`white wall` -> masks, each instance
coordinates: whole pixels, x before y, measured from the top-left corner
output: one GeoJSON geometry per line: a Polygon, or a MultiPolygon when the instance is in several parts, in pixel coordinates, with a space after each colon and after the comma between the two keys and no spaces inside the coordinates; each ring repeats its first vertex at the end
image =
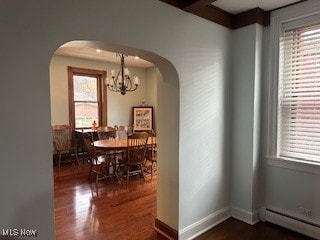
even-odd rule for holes
{"type": "Polygon", "coordinates": [[[157,82],[157,104],[159,144],[159,163],[157,201],[157,218],[174,228],[180,230],[192,225],[229,205],[230,162],[228,156],[230,149],[229,129],[230,125],[229,78],[229,47],[228,42],[230,30],[170,6],[157,0],[90,1],[80,0],[76,2],[59,0],[30,1],[4,0],[1,4],[0,13],[1,37],[0,79],[0,106],[2,110],[1,127],[1,152],[0,185],[1,190],[0,227],[28,227],[38,229],[40,239],[53,239],[53,182],[51,156],[49,67],[51,58],[54,52],[61,44],[74,40],[98,40],[92,45],[107,50],[121,50],[128,54],[136,53],[143,58],[155,63],[162,75],[163,81],[157,82]]]}
{"type": "Polygon", "coordinates": [[[233,61],[232,66],[233,86],[232,145],[232,163],[231,200],[233,209],[233,215],[250,223],[257,221],[258,189],[257,183],[258,175],[259,144],[260,100],[260,84],[261,78],[260,74],[262,47],[262,28],[259,24],[254,24],[232,31],[232,45],[233,61]]]}
{"type": "MultiPolygon", "coordinates": [[[[68,86],[68,73],[67,66],[86,68],[105,71],[107,71],[109,75],[111,69],[118,71],[120,65],[98,61],[89,60],[78,58],[54,55],[50,64],[50,84],[51,106],[51,120],[52,124],[69,124],[68,86]]],[[[107,89],[107,111],[108,121],[107,125],[111,126],[118,125],[127,125],[131,124],[132,112],[132,106],[139,106],[142,101],[146,101],[146,94],[148,91],[145,81],[146,70],[143,68],[129,67],[130,72],[133,76],[137,75],[140,80],[140,84],[137,90],[133,92],[127,92],[125,96],[123,96],[119,93],[112,92],[107,89]]],[[[151,79],[151,81],[155,81],[155,79],[151,79]]]]}
{"type": "Polygon", "coordinates": [[[146,69],[146,74],[145,78],[146,78],[145,82],[146,86],[146,103],[148,106],[152,106],[155,107],[156,105],[157,87],[156,89],[157,83],[157,71],[158,71],[156,67],[151,67],[146,69]]]}
{"type": "Polygon", "coordinates": [[[181,239],[186,239],[192,231],[198,227],[212,224],[219,211],[230,205],[230,141],[229,134],[231,121],[230,117],[231,109],[230,94],[229,44],[230,31],[213,23],[202,20],[198,22],[192,21],[193,16],[187,14],[186,25],[171,34],[183,33],[184,37],[173,47],[174,57],[174,63],[177,68],[180,79],[180,147],[179,176],[180,180],[179,209],[179,224],[181,239]],[[188,53],[180,52],[184,47],[188,47],[188,53]]]}

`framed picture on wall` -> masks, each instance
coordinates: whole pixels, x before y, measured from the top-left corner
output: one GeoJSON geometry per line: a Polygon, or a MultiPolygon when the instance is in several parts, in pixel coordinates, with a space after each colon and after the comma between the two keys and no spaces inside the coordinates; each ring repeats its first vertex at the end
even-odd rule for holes
{"type": "Polygon", "coordinates": [[[135,131],[139,131],[152,130],[153,128],[153,107],[150,107],[147,106],[143,107],[133,107],[132,110],[133,129],[135,131]]]}

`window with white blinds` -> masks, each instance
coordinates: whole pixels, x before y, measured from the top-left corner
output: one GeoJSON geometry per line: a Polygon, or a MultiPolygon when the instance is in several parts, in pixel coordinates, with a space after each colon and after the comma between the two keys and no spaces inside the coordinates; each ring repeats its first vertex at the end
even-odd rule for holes
{"type": "Polygon", "coordinates": [[[280,40],[279,85],[278,114],[277,153],[278,157],[320,163],[320,24],[288,30],[284,31],[280,40]]]}

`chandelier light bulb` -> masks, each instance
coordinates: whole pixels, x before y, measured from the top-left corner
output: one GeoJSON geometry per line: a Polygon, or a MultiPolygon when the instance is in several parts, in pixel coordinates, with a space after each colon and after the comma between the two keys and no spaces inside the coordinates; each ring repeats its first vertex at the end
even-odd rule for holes
{"type": "Polygon", "coordinates": [[[125,68],[124,70],[124,74],[125,76],[129,76],[129,72],[128,68],[125,68]]]}
{"type": "Polygon", "coordinates": [[[115,77],[115,70],[112,69],[111,72],[111,77],[115,77]]]}
{"type": "Polygon", "coordinates": [[[136,86],[139,85],[139,78],[136,76],[134,76],[134,83],[136,86]]]}

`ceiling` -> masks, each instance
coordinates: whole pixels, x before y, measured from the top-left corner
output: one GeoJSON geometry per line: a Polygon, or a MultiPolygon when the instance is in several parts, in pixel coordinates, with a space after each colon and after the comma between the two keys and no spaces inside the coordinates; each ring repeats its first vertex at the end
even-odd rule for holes
{"type": "MultiPolygon", "coordinates": [[[[159,0],[171,5],[214,22],[233,29],[254,23],[258,23],[264,25],[269,25],[269,12],[275,9],[307,0],[159,0]]],[[[69,56],[94,60],[107,62],[118,63],[119,65],[120,59],[115,55],[117,53],[105,51],[97,52],[95,48],[91,48],[78,41],[74,41],[65,44],[59,48],[56,52],[57,55],[69,56]]],[[[129,56],[124,59],[127,66],[146,68],[154,66],[153,64],[142,59],[137,59],[133,56],[129,56]]]]}
{"type": "Polygon", "coordinates": [[[289,5],[301,1],[299,0],[216,0],[211,3],[212,5],[232,14],[237,14],[256,8],[260,8],[265,11],[269,11],[289,5]]]}
{"type": "MultiPolygon", "coordinates": [[[[69,56],[74,57],[87,59],[106,62],[117,63],[115,64],[120,64],[120,59],[115,52],[103,51],[97,52],[97,49],[89,47],[86,47],[85,44],[77,44],[77,41],[73,41],[65,44],[60,47],[55,53],[57,55],[69,56]]],[[[139,59],[135,58],[138,56],[127,56],[125,59],[125,64],[128,66],[144,68],[146,68],[154,66],[153,64],[145,60],[139,58],[139,59]]]]}

